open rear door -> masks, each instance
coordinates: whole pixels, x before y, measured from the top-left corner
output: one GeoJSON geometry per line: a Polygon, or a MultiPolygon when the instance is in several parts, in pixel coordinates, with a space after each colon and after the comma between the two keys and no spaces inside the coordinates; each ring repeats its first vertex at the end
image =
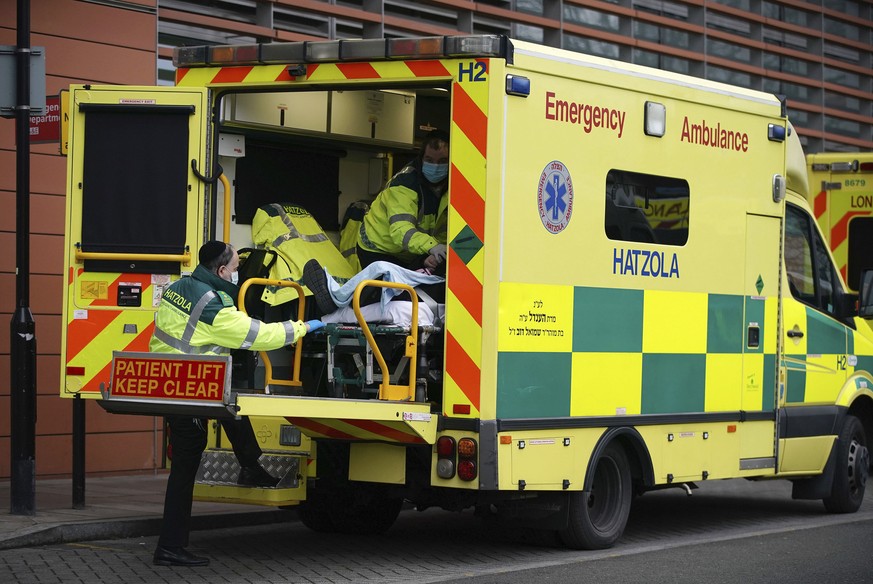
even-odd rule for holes
{"type": "Polygon", "coordinates": [[[206,211],[205,184],[195,169],[204,169],[208,142],[208,96],[206,88],[168,88],[108,86],[72,86],[70,93],[70,121],[65,250],[65,294],[62,347],[61,396],[100,397],[100,385],[110,385],[112,351],[146,351],[153,326],[154,312],[167,285],[182,272],[193,270],[203,236],[206,211]]]}

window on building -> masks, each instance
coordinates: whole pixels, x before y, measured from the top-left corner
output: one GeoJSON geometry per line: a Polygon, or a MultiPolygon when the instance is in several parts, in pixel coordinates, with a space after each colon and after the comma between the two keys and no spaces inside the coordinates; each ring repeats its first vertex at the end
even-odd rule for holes
{"type": "Polygon", "coordinates": [[[860,88],[861,82],[860,75],[840,69],[827,66],[824,69],[823,79],[827,82],[837,84],[852,88],[860,88]]]}
{"type": "Polygon", "coordinates": [[[563,7],[563,18],[565,22],[583,25],[603,30],[614,32],[618,32],[620,23],[618,15],[609,14],[585,8],[564,4],[563,7]]]}
{"type": "Polygon", "coordinates": [[[802,10],[766,1],[762,3],[762,12],[763,16],[786,23],[806,27],[808,24],[808,13],[802,10]]]}
{"type": "Polygon", "coordinates": [[[808,47],[808,41],[807,37],[801,35],[785,32],[781,30],[769,28],[764,28],[762,35],[765,42],[771,44],[806,51],[808,47]]]}
{"type": "Polygon", "coordinates": [[[810,102],[810,90],[807,86],[771,79],[765,79],[762,83],[762,90],[772,93],[784,95],[790,99],[806,102],[810,102]]]}
{"type": "Polygon", "coordinates": [[[675,29],[653,25],[642,21],[636,20],[633,24],[633,32],[634,38],[685,49],[690,45],[690,37],[689,33],[675,29]]]}
{"type": "Polygon", "coordinates": [[[689,10],[687,5],[667,0],[632,0],[632,7],[646,12],[680,20],[687,21],[689,16],[689,10]]]}
{"type": "Polygon", "coordinates": [[[707,79],[744,87],[751,87],[753,82],[750,74],[710,65],[707,68],[707,79]]]}
{"type": "Polygon", "coordinates": [[[607,237],[613,240],[672,245],[684,245],[688,239],[689,216],[689,186],[685,180],[612,169],[606,176],[606,201],[604,227],[607,237]]]}
{"type": "Polygon", "coordinates": [[[825,17],[824,20],[824,33],[831,34],[839,37],[857,41],[860,39],[860,31],[859,27],[844,21],[825,17]]]}
{"type": "Polygon", "coordinates": [[[852,137],[861,137],[861,124],[857,122],[839,118],[832,116],[825,116],[824,126],[826,130],[824,131],[852,137]]]}
{"type": "Polygon", "coordinates": [[[520,40],[528,41],[542,44],[544,41],[544,32],[541,27],[521,24],[514,24],[514,37],[520,40]]]}
{"type": "Polygon", "coordinates": [[[859,113],[861,112],[861,100],[857,98],[829,91],[825,91],[825,107],[830,108],[859,113]]]}
{"type": "Polygon", "coordinates": [[[860,54],[857,50],[825,40],[824,43],[824,52],[825,56],[832,57],[849,63],[858,64],[860,61],[860,54]]]}
{"type": "Polygon", "coordinates": [[[751,25],[749,21],[742,20],[724,15],[717,12],[710,11],[706,13],[706,26],[713,29],[720,30],[747,37],[751,35],[751,25]]]}
{"type": "Polygon", "coordinates": [[[615,59],[619,59],[619,48],[617,44],[576,36],[577,35],[564,34],[563,39],[563,48],[583,53],[615,59]]]}
{"type": "Polygon", "coordinates": [[[751,61],[751,50],[746,47],[710,38],[706,40],[707,54],[709,55],[719,57],[735,61],[743,62],[747,63],[751,61]]]}
{"type": "Polygon", "coordinates": [[[543,0],[516,0],[516,10],[522,12],[533,14],[542,15],[543,13],[543,0]]]}
{"type": "Polygon", "coordinates": [[[762,64],[764,68],[773,71],[777,71],[802,76],[807,76],[809,71],[808,63],[806,61],[771,53],[763,53],[762,58],[762,64]]]}

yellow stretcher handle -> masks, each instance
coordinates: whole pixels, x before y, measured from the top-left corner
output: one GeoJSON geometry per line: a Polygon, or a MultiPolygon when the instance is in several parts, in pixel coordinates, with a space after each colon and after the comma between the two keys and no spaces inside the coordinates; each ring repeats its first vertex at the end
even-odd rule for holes
{"type": "MultiPolygon", "coordinates": [[[[292,372],[292,378],[288,380],[274,379],[271,361],[266,351],[260,351],[259,353],[265,365],[265,392],[270,394],[269,385],[279,385],[297,387],[302,385],[300,378],[300,370],[302,355],[302,344],[298,338],[295,344],[295,348],[292,372]]],[[[305,312],[305,295],[303,289],[298,283],[288,280],[281,280],[261,278],[248,278],[241,286],[239,297],[239,307],[242,312],[246,313],[244,300],[246,293],[251,285],[257,285],[287,287],[292,287],[296,289],[299,297],[297,320],[303,320],[305,312]]]]}

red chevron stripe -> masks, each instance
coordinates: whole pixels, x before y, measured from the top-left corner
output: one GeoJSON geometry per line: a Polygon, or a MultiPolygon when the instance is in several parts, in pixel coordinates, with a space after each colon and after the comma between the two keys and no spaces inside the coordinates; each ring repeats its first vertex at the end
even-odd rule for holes
{"type": "Polygon", "coordinates": [[[821,191],[815,196],[814,201],[814,213],[817,220],[826,212],[827,206],[827,195],[826,191],[821,191]]]}
{"type": "Polygon", "coordinates": [[[404,432],[398,429],[390,427],[374,421],[364,420],[353,420],[343,419],[342,421],[346,423],[360,428],[374,434],[383,436],[397,442],[406,443],[423,443],[424,441],[417,435],[404,432]]]}
{"type": "Polygon", "coordinates": [[[449,288],[468,311],[480,327],[482,326],[482,285],[473,274],[453,249],[449,246],[448,251],[451,264],[451,276],[448,281],[449,288]]]}
{"type": "Polygon", "coordinates": [[[457,383],[461,390],[474,407],[478,410],[480,406],[480,370],[450,332],[446,333],[446,353],[445,357],[446,371],[457,383]]]}
{"type": "Polygon", "coordinates": [[[68,363],[73,359],[90,343],[119,315],[120,311],[98,311],[88,311],[88,319],[75,319],[68,324],[67,331],[67,361],[68,363]]]}
{"type": "Polygon", "coordinates": [[[460,171],[453,164],[451,168],[451,190],[452,194],[451,201],[452,206],[462,217],[467,224],[484,244],[484,220],[485,202],[479,194],[460,171]]]}
{"type": "Polygon", "coordinates": [[[189,68],[180,68],[176,70],[175,79],[175,83],[178,85],[181,80],[187,75],[190,70],[189,68]]]}
{"type": "Polygon", "coordinates": [[[248,74],[252,71],[253,67],[251,66],[239,66],[235,67],[222,67],[212,80],[211,83],[227,83],[242,82],[248,74]]]}
{"type": "Polygon", "coordinates": [[[368,63],[342,63],[337,65],[338,70],[348,79],[373,79],[382,77],[377,72],[373,66],[368,63]]]}
{"type": "MultiPolygon", "coordinates": [[[[155,324],[152,322],[135,336],[133,340],[119,350],[132,351],[149,352],[149,341],[155,324]]],[[[109,385],[111,378],[111,370],[112,362],[111,361],[95,375],[90,378],[82,387],[81,392],[90,392],[99,393],[100,389],[99,385],[102,380],[109,385]]]]}
{"type": "Polygon", "coordinates": [[[302,429],[311,431],[318,434],[329,437],[346,440],[358,440],[358,437],[345,433],[325,424],[320,423],[308,418],[286,417],[286,421],[302,429]]]}
{"type": "Polygon", "coordinates": [[[442,62],[435,60],[427,60],[423,61],[409,61],[405,62],[412,73],[417,77],[442,77],[451,76],[451,74],[442,62]]]}
{"type": "Polygon", "coordinates": [[[487,141],[487,117],[466,92],[461,84],[457,83],[453,84],[453,120],[482,155],[486,157],[487,141]]]}
{"type": "Polygon", "coordinates": [[[867,212],[851,211],[853,212],[847,212],[834,226],[831,231],[831,249],[836,249],[847,238],[847,234],[849,221],[852,217],[862,215],[867,215],[867,212]]]}

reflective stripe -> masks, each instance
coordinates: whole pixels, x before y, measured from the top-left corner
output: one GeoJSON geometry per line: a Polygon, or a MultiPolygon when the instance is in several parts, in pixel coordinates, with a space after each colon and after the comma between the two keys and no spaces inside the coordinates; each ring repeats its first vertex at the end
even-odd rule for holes
{"type": "Polygon", "coordinates": [[[282,323],[285,330],[285,345],[289,345],[295,341],[294,326],[294,321],[285,321],[282,323]]]}
{"type": "Polygon", "coordinates": [[[229,349],[215,345],[193,346],[186,342],[172,336],[156,326],[154,332],[155,338],[174,349],[183,353],[197,355],[211,353],[220,354],[229,352],[229,349]]]}
{"type": "Polygon", "coordinates": [[[201,316],[205,308],[212,299],[217,298],[217,294],[213,291],[209,290],[199,299],[191,312],[183,334],[181,338],[182,342],[189,344],[195,332],[201,316]]]}
{"type": "Polygon", "coordinates": [[[252,345],[256,339],[258,335],[261,322],[252,318],[250,328],[246,337],[242,343],[239,349],[249,349],[252,345]]]}
{"type": "Polygon", "coordinates": [[[362,222],[359,229],[359,233],[361,241],[364,247],[370,250],[376,250],[378,249],[369,239],[366,232],[365,223],[362,222]]]}
{"type": "Polygon", "coordinates": [[[309,243],[319,243],[328,239],[324,233],[309,235],[301,234],[293,224],[289,215],[280,204],[272,204],[271,207],[275,209],[288,230],[288,233],[282,235],[273,241],[272,245],[277,248],[283,243],[291,239],[298,238],[309,243]]]}
{"type": "Polygon", "coordinates": [[[348,257],[356,253],[356,249],[354,248],[349,248],[342,252],[343,257],[348,257]]]}
{"type": "Polygon", "coordinates": [[[409,252],[409,244],[412,238],[415,234],[420,232],[415,228],[411,228],[404,234],[402,242],[402,246],[403,250],[409,252]]]}
{"type": "Polygon", "coordinates": [[[408,214],[397,214],[389,217],[389,224],[393,224],[399,222],[409,222],[415,224],[418,220],[414,215],[408,214]]]}

